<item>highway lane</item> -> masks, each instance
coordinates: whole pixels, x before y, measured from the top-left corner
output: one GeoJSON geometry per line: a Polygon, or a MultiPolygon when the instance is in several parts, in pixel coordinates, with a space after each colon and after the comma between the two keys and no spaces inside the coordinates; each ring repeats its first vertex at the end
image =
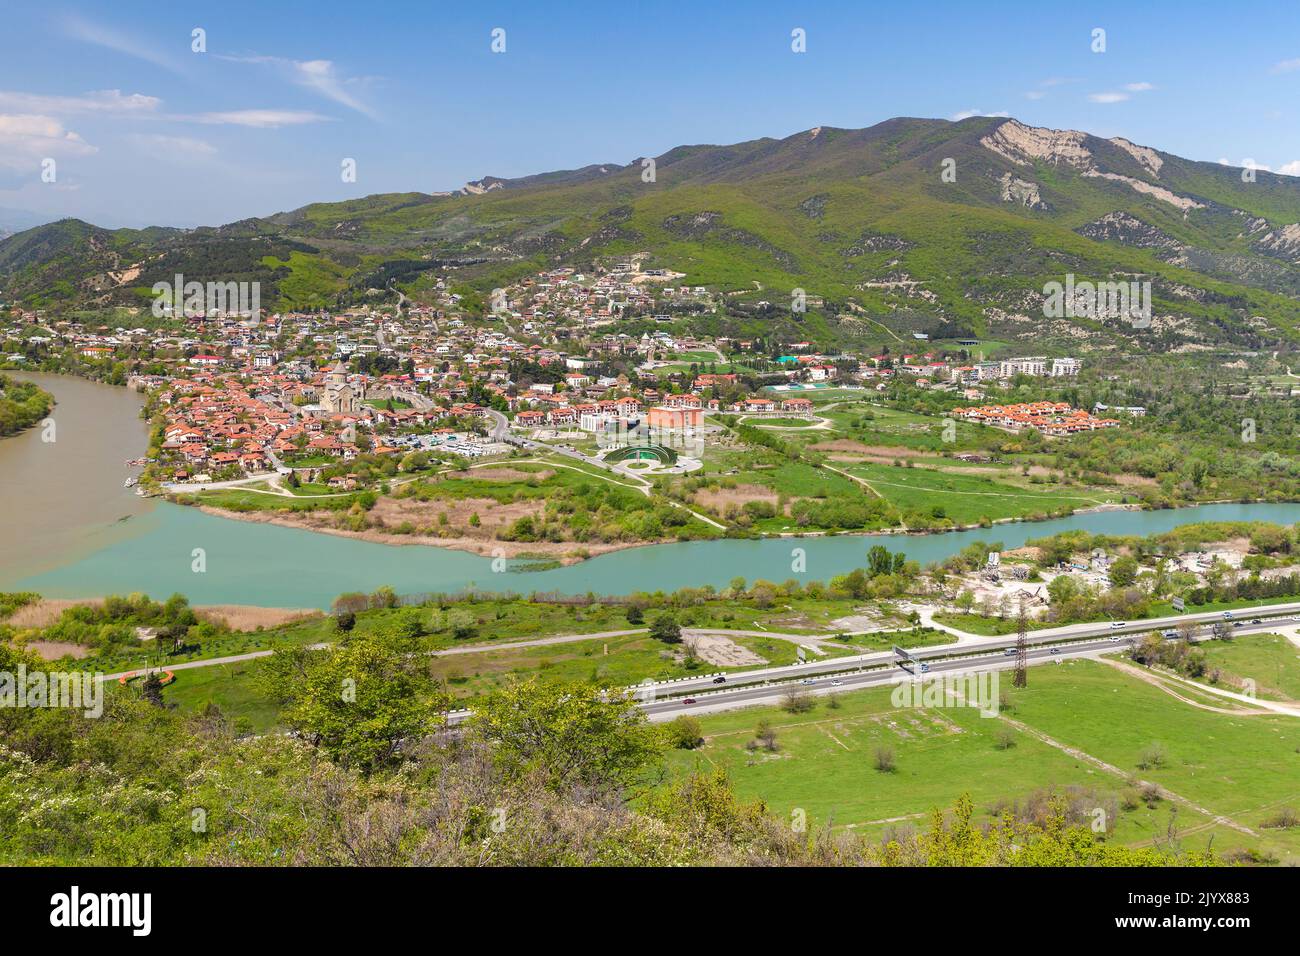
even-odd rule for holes
{"type": "MultiPolygon", "coordinates": [[[[651,721],[666,721],[682,714],[699,715],[779,702],[793,688],[802,688],[816,696],[891,685],[914,677],[897,666],[893,652],[869,655],[870,660],[846,658],[730,675],[725,685],[713,685],[709,677],[698,689],[676,682],[625,688],[641,698],[639,706],[651,721]]],[[[1124,650],[1153,628],[1145,627],[1131,633],[1110,629],[1091,637],[1080,637],[1064,642],[1058,634],[1053,644],[1043,641],[1028,646],[1026,654],[1030,667],[1079,658],[1091,658],[1124,650]]],[[[975,649],[968,643],[949,647],[963,656],[944,657],[934,652],[925,660],[928,669],[922,678],[950,674],[959,675],[1011,669],[1016,665],[1015,655],[1005,653],[1016,642],[997,639],[975,649]]],[[[1272,631],[1278,620],[1253,625],[1247,621],[1232,630],[1234,634],[1272,631]]],[[[449,713],[448,723],[454,727],[470,716],[468,709],[449,713]]],[[[1205,640],[1213,635],[1208,627],[1193,635],[1194,640],[1205,640]]],[[[1259,609],[1243,609],[1242,614],[1259,609]]]]}
{"type": "MultiPolygon", "coordinates": [[[[1026,640],[1029,647],[1092,638],[1133,638],[1155,631],[1177,629],[1177,624],[1190,623],[1198,626],[1194,638],[1200,641],[1212,636],[1210,625],[1223,621],[1221,611],[1124,623],[1120,628],[1105,622],[1081,624],[1027,632],[1026,640]]],[[[897,658],[892,650],[848,656],[813,660],[804,663],[730,673],[726,674],[726,684],[734,686],[804,676],[829,674],[894,662],[897,658]]],[[[984,638],[968,635],[962,642],[913,648],[909,652],[915,659],[928,662],[958,655],[1004,650],[1016,645],[1015,635],[984,638]]],[[[1234,612],[1233,634],[1267,631],[1289,620],[1291,610],[1300,611],[1300,603],[1240,609],[1234,612]],[[1262,620],[1258,626],[1249,622],[1255,618],[1262,620]]],[[[715,675],[638,685],[638,692],[652,687],[658,696],[715,689],[715,675]]]]}
{"type": "MultiPolygon", "coordinates": [[[[688,698],[675,698],[642,703],[641,708],[652,721],[670,720],[681,714],[703,714],[763,704],[776,704],[793,688],[802,688],[817,696],[881,686],[893,686],[913,678],[897,666],[878,666],[869,670],[756,686],[741,686],[727,690],[715,690],[688,698]],[[685,699],[695,700],[693,704],[684,703],[685,699]]],[[[1030,666],[1115,652],[1127,646],[1123,640],[1113,642],[1106,638],[1059,646],[1054,650],[1049,647],[1030,648],[1026,653],[1030,666]]],[[[934,661],[926,677],[951,674],[955,675],[1011,669],[1015,666],[1015,657],[998,652],[981,656],[934,661]]]]}

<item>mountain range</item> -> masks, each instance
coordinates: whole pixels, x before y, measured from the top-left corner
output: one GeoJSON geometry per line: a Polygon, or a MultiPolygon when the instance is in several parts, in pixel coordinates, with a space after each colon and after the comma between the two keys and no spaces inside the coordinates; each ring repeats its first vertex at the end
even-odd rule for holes
{"type": "Polygon", "coordinates": [[[280,308],[332,307],[384,295],[396,284],[415,298],[440,275],[470,295],[557,264],[584,266],[644,253],[646,265],[685,273],[687,283],[725,289],[739,310],[770,301],[782,325],[804,323],[807,337],[826,342],[974,336],[1007,341],[1059,342],[1081,351],[1287,348],[1300,338],[1300,178],[1189,160],[1123,139],[1028,126],[1012,118],[975,117],[957,122],[899,117],[865,129],[813,128],[784,138],[677,147],[659,156],[511,179],[488,176],[453,192],[374,195],[206,228],[103,229],[73,218],[32,228],[0,241],[0,299],[50,309],[148,303],[153,283],[181,273],[190,281],[262,281],[262,302],[280,308]],[[1043,317],[1043,286],[1069,275],[1077,281],[1150,281],[1154,308],[1149,328],[1107,319],[1043,317]],[[800,288],[821,305],[806,317],[788,314],[791,290],[800,288]]]}

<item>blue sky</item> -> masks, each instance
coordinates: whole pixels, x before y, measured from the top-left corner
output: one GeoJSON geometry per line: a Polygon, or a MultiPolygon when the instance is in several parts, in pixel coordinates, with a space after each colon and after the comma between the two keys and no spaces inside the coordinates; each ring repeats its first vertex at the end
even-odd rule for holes
{"type": "Polygon", "coordinates": [[[825,3],[703,2],[459,4],[378,0],[372,2],[119,2],[7,5],[0,34],[0,227],[28,212],[44,219],[70,215],[108,226],[213,224],[377,192],[450,190],[484,175],[514,176],[599,162],[625,162],[687,143],[726,143],[792,133],[815,126],[863,127],[899,115],[954,118],[974,111],[1012,115],[1030,124],[1116,135],[1193,159],[1246,161],[1300,175],[1300,3],[1229,5],[1216,2],[1051,4],[1028,2],[825,3]],[[356,183],[344,183],[339,173],[345,157],[357,161],[356,183]],[[791,52],[791,30],[806,30],[807,52],[791,52]],[[1094,27],[1106,30],[1106,52],[1091,52],[1094,27]],[[190,50],[195,27],[206,30],[206,53],[190,50]],[[505,53],[491,52],[493,29],[505,30],[505,53]],[[55,182],[42,182],[42,160],[55,159],[55,182]]]}

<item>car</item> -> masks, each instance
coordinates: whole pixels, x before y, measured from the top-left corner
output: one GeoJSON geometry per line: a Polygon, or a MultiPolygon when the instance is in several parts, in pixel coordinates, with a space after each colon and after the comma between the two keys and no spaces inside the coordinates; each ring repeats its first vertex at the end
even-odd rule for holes
{"type": "Polygon", "coordinates": [[[1258,625],[1263,623],[1262,619],[1258,618],[1254,618],[1249,622],[1253,625],[1258,625]]]}
{"type": "Polygon", "coordinates": [[[697,702],[695,698],[688,697],[683,699],[681,703],[684,705],[691,705],[697,702]]]}
{"type": "Polygon", "coordinates": [[[1117,636],[1112,635],[1108,639],[1109,642],[1114,643],[1118,643],[1121,639],[1117,636]]]}
{"type": "Polygon", "coordinates": [[[803,680],[802,683],[805,684],[811,684],[815,683],[814,679],[810,677],[803,680]]]}
{"type": "Polygon", "coordinates": [[[715,684],[721,684],[726,682],[726,678],[724,675],[720,675],[713,678],[712,683],[715,684]]]}
{"type": "Polygon", "coordinates": [[[1178,632],[1174,629],[1170,628],[1161,631],[1161,636],[1167,639],[1174,638],[1178,636],[1178,632]]]}
{"type": "Polygon", "coordinates": [[[835,679],[831,681],[831,686],[842,686],[843,682],[841,681],[843,680],[835,679]]]}
{"type": "Polygon", "coordinates": [[[1109,626],[1113,629],[1116,628],[1121,628],[1127,626],[1127,622],[1119,621],[1111,622],[1109,626]]]}
{"type": "Polygon", "coordinates": [[[1239,628],[1243,626],[1245,622],[1238,620],[1232,621],[1232,626],[1235,628],[1239,628]]]}
{"type": "Polygon", "coordinates": [[[1231,620],[1233,617],[1233,613],[1230,611],[1224,611],[1222,614],[1223,619],[1227,620],[1231,620]]]}
{"type": "Polygon", "coordinates": [[[1056,647],[1051,647],[1049,654],[1055,655],[1060,653],[1060,649],[1056,647]]]}
{"type": "Polygon", "coordinates": [[[930,665],[927,663],[923,663],[919,666],[922,673],[928,673],[930,670],[930,665]]]}

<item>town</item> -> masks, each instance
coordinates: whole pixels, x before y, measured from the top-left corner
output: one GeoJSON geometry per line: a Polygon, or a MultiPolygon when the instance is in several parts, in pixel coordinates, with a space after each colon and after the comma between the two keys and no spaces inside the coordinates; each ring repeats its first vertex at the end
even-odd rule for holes
{"type": "MultiPolygon", "coordinates": [[[[680,335],[652,328],[635,335],[609,328],[639,316],[652,325],[719,304],[717,292],[675,284],[679,273],[641,269],[637,258],[584,274],[571,268],[548,270],[495,292],[477,313],[439,279],[431,305],[245,315],[203,311],[175,319],[162,329],[90,327],[12,307],[2,333],[9,362],[20,368],[50,354],[68,353],[85,362],[109,364],[148,351],[147,372],[133,372],[127,384],[152,396],[162,416],[161,459],[150,464],[149,477],[165,484],[203,484],[298,470],[310,481],[322,467],[367,454],[406,457],[413,451],[472,459],[508,454],[522,439],[544,441],[610,435],[641,427],[693,436],[711,413],[808,420],[815,406],[808,394],[831,388],[882,391],[895,379],[971,401],[983,398],[988,386],[1023,376],[1059,378],[1078,375],[1083,363],[1074,358],[1017,358],[971,362],[967,351],[863,354],[820,354],[806,341],[773,343],[680,335]],[[767,384],[746,388],[756,376],[767,384]]],[[[1117,420],[1014,407],[957,409],[955,415],[1004,427],[1035,427],[1050,435],[1069,434],[1083,427],[1113,427],[1117,420]]],[[[330,487],[348,487],[347,475],[334,475],[330,487]]]]}

